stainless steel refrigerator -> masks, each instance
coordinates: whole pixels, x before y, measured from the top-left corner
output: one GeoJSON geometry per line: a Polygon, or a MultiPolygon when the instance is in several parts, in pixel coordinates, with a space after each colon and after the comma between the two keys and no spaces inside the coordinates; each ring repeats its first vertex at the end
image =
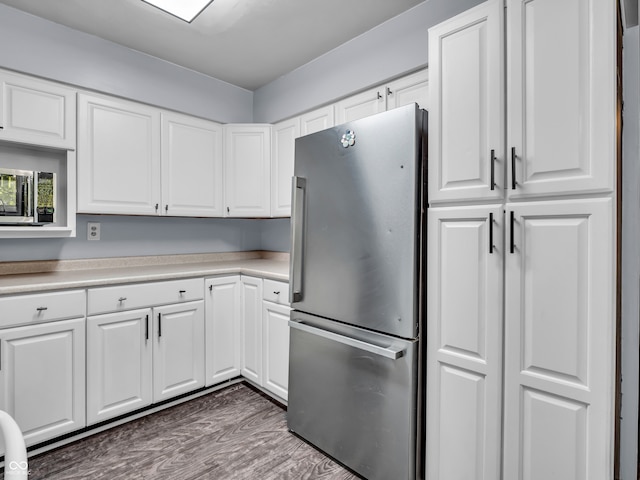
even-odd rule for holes
{"type": "Polygon", "coordinates": [[[290,294],[291,302],[288,428],[366,479],[419,479],[422,471],[422,340],[425,291],[426,199],[426,112],[412,104],[296,139],[293,195],[290,294]]]}

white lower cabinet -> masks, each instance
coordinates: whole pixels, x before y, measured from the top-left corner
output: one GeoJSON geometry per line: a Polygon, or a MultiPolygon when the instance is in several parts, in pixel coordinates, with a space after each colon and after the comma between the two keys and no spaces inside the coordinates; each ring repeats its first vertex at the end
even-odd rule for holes
{"type": "Polygon", "coordinates": [[[288,399],[289,338],[289,328],[290,306],[263,301],[263,309],[262,313],[263,319],[263,387],[285,400],[288,399]]]}
{"type": "Polygon", "coordinates": [[[152,313],[151,308],[95,316],[87,318],[87,421],[89,425],[150,405],[153,399],[152,384],[152,343],[150,339],[150,321],[152,313]]]}
{"type": "Polygon", "coordinates": [[[205,312],[206,364],[205,368],[206,386],[213,385],[240,375],[241,293],[240,275],[234,275],[209,279],[205,280],[205,312]]]}
{"type": "Polygon", "coordinates": [[[153,378],[154,402],[161,401],[205,386],[204,371],[204,302],[200,300],[183,304],[162,306],[153,309],[154,317],[154,357],[153,378]]]}
{"type": "Polygon", "coordinates": [[[23,434],[27,447],[79,429],[85,426],[85,317],[10,328],[0,330],[0,410],[6,411],[15,419],[23,434]]]}
{"type": "Polygon", "coordinates": [[[501,205],[435,208],[428,209],[428,231],[427,316],[427,417],[426,460],[427,478],[434,480],[474,479],[499,479],[501,466],[502,384],[503,244],[502,239],[503,209],[501,205]]]}
{"type": "Polygon", "coordinates": [[[612,479],[613,435],[615,384],[615,298],[614,211],[612,198],[557,201],[506,204],[508,234],[505,249],[504,456],[504,479],[612,479]]]}
{"type": "Polygon", "coordinates": [[[288,283],[245,276],[242,276],[242,362],[241,375],[286,401],[288,396],[289,318],[288,283]]]}
{"type": "Polygon", "coordinates": [[[261,319],[262,309],[262,279],[253,277],[242,276],[241,315],[241,372],[243,376],[259,385],[262,385],[262,323],[261,319]]]}
{"type": "Polygon", "coordinates": [[[187,279],[173,281],[90,289],[88,293],[87,344],[87,387],[88,423],[93,424],[205,386],[205,360],[203,279],[187,279]],[[135,308],[125,310],[127,304],[135,308]],[[169,301],[178,303],[165,304],[169,301]]]}

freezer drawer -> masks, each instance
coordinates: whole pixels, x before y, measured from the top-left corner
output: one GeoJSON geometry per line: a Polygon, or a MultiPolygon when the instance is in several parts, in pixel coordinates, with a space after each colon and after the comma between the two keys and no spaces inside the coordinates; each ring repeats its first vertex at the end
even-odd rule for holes
{"type": "Polygon", "coordinates": [[[414,479],[416,459],[417,389],[417,372],[418,342],[391,337],[293,311],[290,323],[289,401],[287,417],[289,429],[367,479],[414,479]]]}

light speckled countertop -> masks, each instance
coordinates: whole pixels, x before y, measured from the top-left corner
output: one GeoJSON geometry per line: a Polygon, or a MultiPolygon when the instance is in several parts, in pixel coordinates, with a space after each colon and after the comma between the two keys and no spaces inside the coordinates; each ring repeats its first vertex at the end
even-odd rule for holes
{"type": "Polygon", "coordinates": [[[128,283],[157,281],[195,277],[207,277],[232,274],[242,274],[283,281],[287,282],[289,277],[289,255],[285,253],[263,252],[236,252],[230,253],[174,255],[147,257],[128,257],[93,259],[50,261],[10,262],[0,263],[0,295],[27,293],[66,289],[94,287],[128,283]]]}

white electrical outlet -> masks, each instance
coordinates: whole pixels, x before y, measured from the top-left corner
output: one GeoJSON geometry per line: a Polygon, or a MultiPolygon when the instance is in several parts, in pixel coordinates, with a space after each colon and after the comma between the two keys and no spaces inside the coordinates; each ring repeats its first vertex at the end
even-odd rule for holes
{"type": "Polygon", "coordinates": [[[88,222],[87,225],[87,239],[91,241],[96,240],[94,241],[100,240],[100,223],[94,222],[88,222]]]}

